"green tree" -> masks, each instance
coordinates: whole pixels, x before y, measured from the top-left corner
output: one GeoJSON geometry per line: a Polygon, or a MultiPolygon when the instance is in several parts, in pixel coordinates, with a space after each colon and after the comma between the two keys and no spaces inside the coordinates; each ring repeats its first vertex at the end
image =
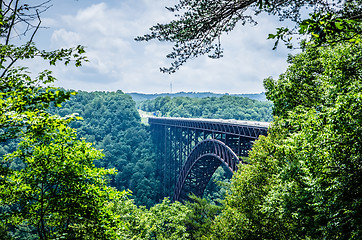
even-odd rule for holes
{"type": "Polygon", "coordinates": [[[268,98],[274,102],[274,110],[276,117],[267,137],[263,137],[255,143],[249,159],[251,164],[242,166],[232,181],[230,194],[226,197],[225,208],[215,224],[214,239],[360,239],[362,232],[362,219],[361,158],[362,101],[361,95],[362,91],[361,73],[362,61],[361,56],[362,44],[343,44],[321,48],[308,47],[306,51],[290,59],[291,65],[286,72],[276,81],[268,78],[265,82],[268,98]]]}
{"type": "Polygon", "coordinates": [[[147,220],[148,222],[146,239],[157,239],[164,240],[168,239],[172,240],[181,239],[179,240],[189,239],[189,234],[187,231],[186,224],[185,224],[188,214],[190,210],[180,202],[171,203],[169,199],[164,199],[162,202],[150,208],[149,212],[150,214],[147,220]]]}
{"type": "Polygon", "coordinates": [[[58,62],[64,62],[66,65],[74,61],[76,66],[80,66],[85,57],[83,55],[84,49],[81,45],[75,48],[46,51],[38,49],[33,41],[34,37],[41,25],[41,20],[40,16],[49,6],[50,1],[46,1],[37,5],[30,5],[18,0],[13,1],[0,1],[0,36],[1,40],[0,47],[0,142],[20,136],[21,131],[25,131],[27,126],[31,125],[32,119],[37,118],[38,111],[45,109],[52,104],[58,106],[65,100],[70,98],[71,93],[61,91],[51,87],[43,87],[55,81],[50,70],[41,71],[35,78],[32,78],[28,68],[24,66],[19,66],[22,60],[33,59],[42,59],[49,62],[50,65],[54,65],[58,62]],[[20,35],[24,35],[24,41],[13,40],[20,35]],[[19,32],[15,29],[25,29],[24,32],[19,32]]]}
{"type": "Polygon", "coordinates": [[[125,197],[112,202],[110,206],[111,210],[121,217],[120,218],[123,223],[123,227],[118,229],[118,233],[121,239],[127,239],[138,240],[146,239],[147,231],[149,225],[148,218],[149,217],[148,210],[143,206],[138,207],[135,203],[133,199],[129,199],[125,197]]]}
{"type": "Polygon", "coordinates": [[[45,118],[33,123],[32,128],[26,135],[15,152],[4,157],[2,165],[8,165],[16,159],[24,162],[25,168],[18,170],[9,169],[6,175],[1,176],[2,182],[0,189],[1,198],[0,205],[9,207],[2,217],[9,229],[26,226],[41,239],[53,239],[57,238],[76,239],[116,239],[115,230],[119,223],[114,215],[108,208],[109,201],[119,197],[119,193],[107,186],[108,174],[115,174],[114,169],[107,170],[95,167],[93,161],[102,157],[100,152],[91,147],[91,144],[77,139],[75,131],[65,125],[63,119],[45,118]]]}
{"type": "Polygon", "coordinates": [[[195,196],[190,196],[191,202],[186,202],[185,204],[190,211],[187,216],[185,224],[187,228],[187,232],[190,236],[189,235],[189,239],[197,240],[204,239],[209,239],[211,233],[210,229],[214,222],[215,217],[218,215],[222,208],[223,207],[213,204],[209,203],[206,199],[199,198],[195,196]]]}
{"type": "Polygon", "coordinates": [[[124,227],[118,229],[118,233],[124,239],[135,239],[139,240],[148,239],[209,239],[210,235],[210,229],[213,223],[214,218],[219,212],[221,207],[209,203],[207,200],[191,196],[192,202],[187,202],[183,204],[179,202],[171,203],[169,199],[165,199],[160,203],[155,205],[149,209],[147,209],[143,206],[138,207],[134,202],[134,201],[125,197],[111,203],[110,208],[119,215],[124,227]]]}
{"type": "Polygon", "coordinates": [[[120,217],[124,225],[124,228],[118,230],[123,239],[135,239],[139,240],[148,239],[158,239],[162,240],[175,239],[191,239],[187,229],[187,223],[192,211],[188,206],[186,206],[179,202],[171,203],[169,199],[165,199],[160,203],[155,205],[148,210],[144,206],[138,207],[134,204],[134,201],[126,198],[113,202],[111,206],[112,210],[113,211],[120,215],[120,217]]]}

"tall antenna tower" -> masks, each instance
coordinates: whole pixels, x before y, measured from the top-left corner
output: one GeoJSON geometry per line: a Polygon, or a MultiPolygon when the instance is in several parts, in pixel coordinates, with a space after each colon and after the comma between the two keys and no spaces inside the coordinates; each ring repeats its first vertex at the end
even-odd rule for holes
{"type": "Polygon", "coordinates": [[[170,93],[172,93],[172,80],[170,80],[170,93]]]}

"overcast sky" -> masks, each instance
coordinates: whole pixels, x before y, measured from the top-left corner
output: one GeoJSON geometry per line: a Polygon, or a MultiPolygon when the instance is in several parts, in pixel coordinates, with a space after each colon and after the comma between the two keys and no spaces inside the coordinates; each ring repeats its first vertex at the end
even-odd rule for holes
{"type": "Polygon", "coordinates": [[[266,39],[269,33],[274,33],[276,27],[286,25],[273,16],[263,15],[256,18],[259,23],[257,26],[247,26],[237,25],[236,29],[221,39],[224,50],[224,57],[216,60],[204,56],[191,60],[175,73],[170,75],[161,73],[158,68],[171,64],[164,56],[171,51],[172,44],[154,41],[148,42],[135,42],[133,38],[148,32],[148,28],[157,23],[165,23],[174,16],[164,8],[175,4],[177,0],[53,0],[53,7],[43,15],[42,24],[48,29],[42,29],[35,40],[41,48],[52,49],[82,45],[86,47],[87,55],[89,62],[79,68],[58,66],[52,69],[58,79],[56,85],[69,89],[93,91],[98,90],[112,91],[119,90],[126,92],[157,93],[170,92],[170,82],[172,82],[172,92],[191,92],[240,93],[258,93],[264,91],[262,83],[264,78],[271,76],[275,78],[285,70],[287,66],[286,60],[288,53],[294,53],[281,46],[276,51],[272,50],[274,42],[266,39]]]}

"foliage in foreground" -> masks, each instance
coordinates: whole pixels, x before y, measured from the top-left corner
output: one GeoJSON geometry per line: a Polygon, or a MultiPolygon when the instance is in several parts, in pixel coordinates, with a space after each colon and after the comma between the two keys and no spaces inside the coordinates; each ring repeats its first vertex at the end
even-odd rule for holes
{"type": "MultiPolygon", "coordinates": [[[[35,234],[40,239],[64,238],[69,239],[107,239],[116,237],[115,229],[121,224],[107,206],[110,200],[120,198],[121,193],[107,186],[108,182],[107,174],[114,174],[114,169],[107,170],[95,167],[93,161],[102,157],[101,152],[91,147],[91,144],[77,139],[74,130],[64,125],[62,120],[58,122],[55,118],[40,120],[33,124],[32,128],[21,141],[17,150],[11,154],[6,155],[2,161],[2,166],[9,165],[14,161],[21,162],[24,167],[18,170],[9,168],[6,174],[1,176],[3,182],[0,187],[1,198],[0,204],[4,210],[2,214],[2,220],[8,229],[18,229],[24,226],[28,237],[35,234]]],[[[20,231],[14,231],[15,237],[19,237],[20,231]]]]}
{"type": "Polygon", "coordinates": [[[115,229],[119,225],[119,221],[107,207],[108,201],[125,193],[118,193],[106,186],[107,179],[106,175],[114,171],[95,168],[92,162],[100,157],[101,153],[93,148],[87,143],[77,140],[74,131],[65,125],[75,116],[68,116],[68,120],[53,116],[45,111],[50,105],[59,106],[64,101],[69,98],[71,94],[51,87],[44,87],[54,82],[54,78],[50,70],[44,70],[34,77],[21,62],[28,59],[45,61],[52,65],[62,62],[66,65],[73,61],[77,67],[85,60],[83,47],[45,51],[37,48],[33,40],[41,23],[40,14],[49,7],[50,0],[31,5],[24,3],[20,0],[0,2],[0,106],[0,142],[6,142],[12,139],[23,139],[16,151],[9,155],[0,157],[0,238],[5,239],[113,239],[117,237],[115,229]],[[19,40],[18,35],[24,36],[19,40]]]}
{"type": "Polygon", "coordinates": [[[226,197],[225,208],[214,226],[213,238],[219,239],[362,239],[362,132],[362,58],[362,44],[343,44],[333,47],[311,48],[289,60],[292,64],[287,71],[276,81],[268,78],[265,83],[269,100],[273,101],[276,117],[267,137],[263,137],[254,145],[250,158],[251,164],[242,167],[232,180],[231,193],[226,197]]]}
{"type": "Polygon", "coordinates": [[[119,232],[123,239],[158,239],[167,240],[190,239],[194,240],[199,239],[207,239],[212,224],[215,217],[220,211],[221,207],[209,203],[204,199],[191,196],[193,202],[187,202],[184,204],[177,202],[171,203],[169,199],[165,198],[162,202],[148,209],[144,207],[137,207],[131,199],[124,198],[120,201],[113,202],[111,205],[112,211],[120,215],[120,217],[124,226],[119,232]]]}

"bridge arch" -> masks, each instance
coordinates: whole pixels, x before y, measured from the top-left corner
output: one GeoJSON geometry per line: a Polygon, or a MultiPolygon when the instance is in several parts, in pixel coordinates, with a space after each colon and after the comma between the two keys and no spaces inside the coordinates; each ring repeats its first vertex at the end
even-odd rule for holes
{"type": "Polygon", "coordinates": [[[209,180],[217,167],[223,164],[232,172],[236,171],[237,156],[247,156],[251,148],[254,141],[261,135],[267,135],[269,123],[234,120],[210,119],[152,117],[148,119],[157,149],[157,168],[159,178],[162,185],[162,197],[172,197],[177,200],[187,197],[187,192],[192,192],[199,196],[202,195],[209,180]],[[196,184],[199,179],[201,184],[196,184]],[[199,172],[193,170],[199,168],[199,172]],[[215,140],[205,140],[211,138],[215,140]],[[189,165],[184,166],[185,162],[189,165]],[[229,160],[235,159],[234,162],[229,160]],[[206,151],[203,147],[209,150],[206,151]]]}
{"type": "Polygon", "coordinates": [[[238,156],[233,152],[231,148],[221,141],[216,139],[205,139],[197,144],[190,153],[179,175],[175,188],[174,201],[180,201],[187,199],[187,194],[192,193],[197,196],[201,197],[209,181],[216,170],[223,163],[228,169],[232,173],[237,171],[237,165],[239,162],[238,156]]]}

